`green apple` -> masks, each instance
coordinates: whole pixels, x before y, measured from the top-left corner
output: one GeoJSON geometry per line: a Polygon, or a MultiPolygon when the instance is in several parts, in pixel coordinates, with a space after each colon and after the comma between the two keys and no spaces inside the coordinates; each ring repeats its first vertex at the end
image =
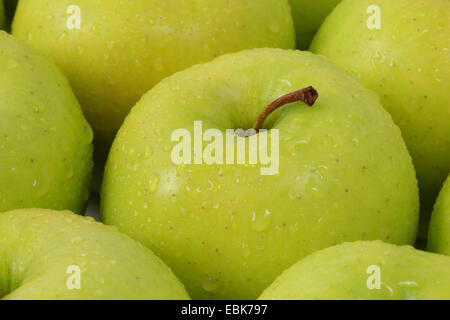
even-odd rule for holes
{"type": "MultiPolygon", "coordinates": [[[[178,275],[194,298],[252,299],[257,297],[283,270],[311,252],[345,241],[364,239],[382,239],[399,244],[414,244],[418,219],[418,190],[412,162],[398,129],[375,95],[325,58],[306,52],[276,49],[255,49],[220,57],[213,61],[176,74],[164,80],[142,98],[129,115],[118,133],[109,156],[102,190],[101,213],[103,222],[113,225],[153,249],[178,275]],[[263,139],[263,133],[270,143],[261,146],[259,152],[279,153],[279,170],[267,175],[268,166],[263,159],[255,165],[247,161],[237,163],[239,154],[250,160],[250,152],[229,144],[226,164],[220,164],[220,158],[210,164],[207,156],[202,164],[179,163],[173,156],[179,145],[172,137],[180,130],[199,137],[194,121],[202,121],[202,130],[217,129],[220,135],[232,130],[226,137],[236,141],[233,129],[248,129],[268,103],[288,93],[312,85],[320,94],[312,109],[299,102],[285,106],[267,118],[265,130],[247,139],[263,139]]],[[[210,150],[211,141],[194,154],[194,159],[210,150]]],[[[239,138],[248,145],[246,138],[239,138]]],[[[220,155],[219,147],[214,154],[220,155]]],[[[193,139],[195,145],[200,139],[193,139]]]]}
{"type": "Polygon", "coordinates": [[[3,2],[4,1],[0,0],[0,29],[4,29],[5,27],[5,15],[4,11],[3,2]]]}
{"type": "Polygon", "coordinates": [[[57,211],[38,209],[24,209],[0,213],[0,255],[2,259],[0,263],[0,298],[12,300],[25,299],[30,300],[43,299],[47,300],[74,299],[80,300],[107,299],[189,299],[184,287],[165,264],[149,250],[134,240],[120,233],[114,228],[105,226],[96,222],[91,218],[84,218],[67,211],[57,211]]]}
{"type": "Polygon", "coordinates": [[[330,299],[355,300],[411,300],[450,299],[450,258],[445,256],[421,251],[409,246],[397,246],[379,241],[365,242],[359,241],[352,243],[346,243],[328,248],[314,253],[294,265],[282,273],[264,292],[260,297],[261,300],[306,300],[317,299],[326,300],[330,299]]]}
{"type": "Polygon", "coordinates": [[[292,13],[296,29],[297,41],[297,48],[303,50],[308,48],[316,32],[324,20],[334,8],[341,0],[289,0],[292,9],[292,13]]]}
{"type": "Polygon", "coordinates": [[[0,212],[13,209],[35,207],[55,209],[67,209],[78,213],[82,212],[89,194],[92,166],[92,131],[84,117],[66,78],[53,62],[37,53],[31,48],[16,40],[5,32],[0,31],[0,171],[0,212]]]}
{"type": "Polygon", "coordinates": [[[171,0],[137,0],[117,1],[103,0],[99,1],[85,0],[47,0],[44,6],[41,0],[29,0],[19,2],[13,26],[13,34],[52,56],[67,75],[85,113],[94,130],[99,147],[108,146],[112,141],[116,131],[131,108],[143,94],[165,77],[198,63],[209,61],[222,54],[251,48],[270,47],[293,48],[295,44],[295,32],[288,0],[171,0]]]}
{"type": "Polygon", "coordinates": [[[429,232],[428,237],[428,250],[431,251],[443,254],[450,255],[450,176],[449,176],[442,189],[435,205],[430,224],[429,232]]]}
{"type": "Polygon", "coordinates": [[[399,125],[413,159],[418,177],[422,212],[421,235],[425,236],[432,206],[442,184],[450,171],[450,115],[449,98],[450,66],[448,32],[450,25],[448,14],[450,10],[450,1],[446,0],[361,0],[344,0],[332,13],[320,29],[311,46],[313,52],[325,55],[333,61],[361,79],[364,85],[378,93],[384,106],[391,114],[395,122],[399,125]]]}

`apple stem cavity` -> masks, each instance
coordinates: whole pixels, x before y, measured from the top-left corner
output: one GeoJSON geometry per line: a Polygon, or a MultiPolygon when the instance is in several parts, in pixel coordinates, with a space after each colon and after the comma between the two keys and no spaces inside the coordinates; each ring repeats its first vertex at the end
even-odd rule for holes
{"type": "Polygon", "coordinates": [[[258,116],[255,121],[252,127],[257,134],[263,127],[264,122],[269,115],[277,109],[287,104],[300,101],[305,103],[309,107],[313,106],[319,95],[317,91],[311,86],[289,93],[280,97],[268,105],[264,109],[258,116]]]}

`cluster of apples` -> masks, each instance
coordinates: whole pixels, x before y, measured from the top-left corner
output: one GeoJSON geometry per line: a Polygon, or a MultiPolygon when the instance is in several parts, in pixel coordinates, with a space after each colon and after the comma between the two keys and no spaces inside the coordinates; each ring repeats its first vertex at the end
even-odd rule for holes
{"type": "Polygon", "coordinates": [[[300,299],[450,299],[450,178],[444,183],[450,172],[450,0],[159,0],[28,0],[14,1],[0,1],[0,26],[12,34],[0,31],[0,249],[0,298],[10,299],[300,299]],[[258,164],[224,163],[181,164],[173,162],[173,132],[181,128],[196,136],[195,123],[201,121],[204,130],[250,129],[265,106],[300,89],[314,87],[312,108],[301,101],[286,104],[261,119],[266,133],[279,132],[279,171],[274,175],[262,175],[258,164]],[[82,216],[91,190],[94,170],[101,184],[100,223],[82,216]],[[428,236],[427,252],[412,247],[418,239],[428,236]]]}

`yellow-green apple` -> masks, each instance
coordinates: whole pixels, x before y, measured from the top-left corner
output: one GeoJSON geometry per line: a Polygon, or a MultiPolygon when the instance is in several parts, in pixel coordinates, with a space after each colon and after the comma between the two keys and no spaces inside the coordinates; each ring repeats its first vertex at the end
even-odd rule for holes
{"type": "Polygon", "coordinates": [[[418,250],[410,246],[398,246],[378,241],[367,242],[359,241],[352,243],[346,243],[328,248],[314,253],[300,261],[282,273],[261,295],[260,300],[308,300],[315,299],[366,300],[409,300],[450,299],[450,257],[418,250]]]}
{"type": "Polygon", "coordinates": [[[101,0],[45,0],[27,0],[19,3],[13,25],[13,34],[52,56],[67,75],[74,90],[95,133],[96,148],[108,146],[127,113],[143,94],[165,77],[195,64],[208,61],[222,54],[250,48],[269,47],[294,48],[295,44],[295,32],[288,0],[138,0],[119,1],[101,0]]]}
{"type": "Polygon", "coordinates": [[[67,209],[78,213],[82,212],[89,194],[92,166],[92,131],[83,114],[66,78],[53,62],[37,53],[26,45],[16,40],[5,32],[0,31],[0,184],[0,212],[13,209],[35,207],[55,209],[67,209]]]}
{"type": "Polygon", "coordinates": [[[91,218],[84,218],[67,211],[58,211],[38,209],[21,209],[0,214],[0,255],[2,259],[0,265],[0,298],[12,300],[23,299],[31,300],[42,299],[48,300],[73,299],[82,300],[107,299],[189,299],[183,286],[168,267],[148,249],[129,237],[120,233],[114,227],[108,227],[96,222],[91,218]]]}
{"type": "Polygon", "coordinates": [[[297,48],[304,50],[308,48],[316,32],[326,17],[341,0],[290,0],[290,4],[292,9],[292,13],[296,30],[297,42],[297,48]]]}
{"type": "Polygon", "coordinates": [[[4,11],[3,2],[4,1],[0,0],[0,29],[3,29],[5,26],[5,16],[4,11]]]}
{"type": "Polygon", "coordinates": [[[311,252],[345,241],[364,239],[381,239],[400,244],[414,244],[418,219],[418,190],[412,162],[398,128],[380,104],[377,96],[325,58],[306,52],[276,49],[253,49],[217,58],[212,62],[196,66],[167,78],[146,94],[132,110],[118,133],[108,160],[102,192],[101,213],[103,222],[113,225],[153,249],[178,275],[194,298],[252,299],[257,297],[283,270],[311,252]],[[268,115],[269,108],[298,99],[316,103],[310,109],[302,102],[289,104],[268,115]],[[267,129],[246,137],[241,130],[262,128],[267,129]]]}
{"type": "Polygon", "coordinates": [[[384,106],[390,113],[401,130],[414,162],[418,177],[422,210],[421,237],[426,235],[430,212],[441,186],[450,171],[450,89],[450,63],[448,30],[450,30],[450,1],[446,0],[361,0],[344,0],[332,13],[320,29],[311,46],[311,51],[324,55],[356,76],[368,87],[378,93],[384,106]]]}
{"type": "Polygon", "coordinates": [[[434,208],[431,219],[428,237],[428,250],[431,251],[443,254],[450,255],[450,175],[442,188],[434,208]]]}

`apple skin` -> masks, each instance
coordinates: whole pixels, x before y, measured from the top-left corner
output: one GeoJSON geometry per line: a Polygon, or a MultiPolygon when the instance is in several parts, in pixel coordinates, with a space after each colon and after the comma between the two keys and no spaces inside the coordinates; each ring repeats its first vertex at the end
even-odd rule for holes
{"type": "Polygon", "coordinates": [[[429,251],[435,252],[443,254],[450,256],[450,175],[446,181],[441,191],[434,207],[430,224],[427,247],[429,251]]]}
{"type": "Polygon", "coordinates": [[[42,6],[42,0],[20,1],[13,24],[13,34],[52,56],[68,77],[88,120],[94,129],[96,144],[105,154],[117,130],[130,109],[142,95],[165,77],[198,63],[205,62],[223,54],[252,48],[267,47],[295,48],[295,33],[288,0],[213,0],[170,1],[162,0],[95,1],[89,0],[46,0],[46,5],[42,6]],[[80,30],[69,30],[66,26],[69,16],[66,12],[70,5],[79,5],[82,17],[80,30]]]}
{"type": "Polygon", "coordinates": [[[91,218],[85,218],[66,211],[58,211],[38,209],[24,209],[0,213],[0,255],[2,259],[0,266],[0,298],[12,300],[58,300],[75,299],[79,300],[128,299],[190,299],[183,286],[168,267],[148,249],[129,237],[120,233],[116,229],[96,222],[91,218]],[[68,266],[79,266],[81,273],[81,290],[70,290],[67,286],[68,279],[72,274],[67,272],[68,266]]]}
{"type": "Polygon", "coordinates": [[[324,55],[359,78],[367,87],[378,93],[384,106],[401,130],[414,162],[418,177],[421,203],[421,217],[420,236],[425,238],[432,208],[441,186],[450,171],[450,108],[449,104],[450,60],[448,56],[448,32],[450,25],[448,14],[450,10],[450,1],[444,0],[423,1],[419,0],[366,0],[360,1],[344,0],[333,12],[319,30],[310,48],[313,52],[324,55]],[[371,16],[365,12],[370,5],[378,5],[381,10],[381,30],[369,30],[365,22],[371,16]]]}
{"type": "Polygon", "coordinates": [[[325,58],[306,52],[276,49],[255,49],[220,57],[209,63],[197,66],[167,78],[146,94],[132,110],[118,133],[109,156],[102,187],[101,210],[102,221],[117,227],[149,247],[169,265],[183,282],[193,298],[254,299],[285,269],[309,253],[340,242],[364,239],[383,239],[400,244],[414,244],[418,220],[418,190],[412,162],[398,129],[375,95],[325,58]],[[261,176],[259,166],[227,165],[174,165],[171,160],[171,150],[178,143],[170,141],[174,129],[185,128],[192,132],[194,119],[203,121],[204,130],[211,128],[226,129],[249,128],[264,106],[282,95],[310,85],[319,91],[320,98],[311,109],[300,103],[285,106],[266,121],[267,127],[280,129],[280,171],[278,175],[261,176]]]}
{"type": "Polygon", "coordinates": [[[82,214],[89,195],[92,167],[92,132],[70,87],[66,78],[53,62],[37,53],[31,48],[1,30],[0,33],[0,125],[0,212],[21,208],[36,207],[54,209],[66,209],[82,214]]]}
{"type": "Polygon", "coordinates": [[[309,46],[315,34],[325,19],[334,8],[341,0],[290,0],[290,3],[296,29],[297,45],[297,49],[306,50],[309,46]]]}
{"type": "Polygon", "coordinates": [[[450,257],[417,250],[410,246],[398,246],[378,241],[367,242],[359,241],[352,243],[346,243],[328,248],[314,253],[300,261],[282,273],[264,292],[260,297],[260,300],[329,300],[333,299],[348,300],[411,300],[450,299],[450,257]],[[379,266],[381,285],[380,289],[369,289],[367,282],[370,276],[374,275],[374,271],[368,270],[368,266],[379,266]]]}

